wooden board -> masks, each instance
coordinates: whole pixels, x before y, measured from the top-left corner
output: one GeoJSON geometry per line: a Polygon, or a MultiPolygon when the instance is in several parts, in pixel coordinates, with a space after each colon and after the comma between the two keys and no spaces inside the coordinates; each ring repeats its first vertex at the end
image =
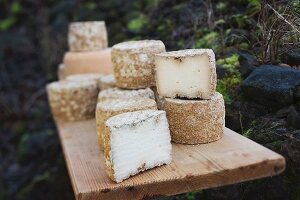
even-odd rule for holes
{"type": "Polygon", "coordinates": [[[119,184],[112,182],[105,173],[104,157],[98,146],[97,141],[95,120],[89,120],[80,122],[61,124],[57,125],[68,169],[76,199],[92,200],[101,199],[149,199],[161,196],[170,195],[241,182],[254,179],[271,176],[281,173],[285,168],[285,159],[278,154],[226,128],[224,136],[221,140],[213,143],[200,145],[187,145],[173,144],[173,159],[172,164],[152,169],[130,178],[119,184]]]}

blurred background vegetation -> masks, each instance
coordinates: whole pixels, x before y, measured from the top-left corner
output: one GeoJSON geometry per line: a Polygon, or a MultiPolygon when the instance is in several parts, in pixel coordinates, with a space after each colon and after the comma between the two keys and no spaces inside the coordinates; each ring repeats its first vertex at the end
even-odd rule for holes
{"type": "MultiPolygon", "coordinates": [[[[300,121],[299,107],[300,85],[299,80],[291,80],[292,100],[276,103],[275,107],[263,102],[266,95],[260,95],[254,100],[249,91],[246,86],[257,67],[268,64],[275,67],[270,73],[284,75],[285,69],[299,78],[300,40],[300,0],[133,0],[129,1],[113,0],[92,1],[88,0],[0,0],[0,168],[0,199],[30,200],[35,199],[74,199],[73,194],[58,138],[48,105],[45,90],[46,83],[57,80],[56,69],[67,49],[67,40],[68,23],[74,21],[106,20],[110,46],[126,40],[159,39],[164,42],[168,51],[189,48],[211,48],[215,51],[217,60],[218,83],[217,90],[224,95],[226,103],[226,126],[284,155],[287,161],[287,170],[280,176],[250,182],[163,198],[162,199],[300,199],[300,121]],[[284,72],[279,72],[275,66],[284,67],[284,72]]],[[[280,88],[284,81],[273,80],[271,75],[270,83],[280,88]]],[[[254,86],[257,91],[267,89],[259,84],[254,86]]],[[[268,95],[276,101],[276,93],[274,97],[272,91],[268,95]]]]}

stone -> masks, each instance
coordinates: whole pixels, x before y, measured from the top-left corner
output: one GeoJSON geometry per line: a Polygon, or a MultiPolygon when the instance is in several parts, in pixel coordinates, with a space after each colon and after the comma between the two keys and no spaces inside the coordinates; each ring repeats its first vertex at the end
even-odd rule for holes
{"type": "Polygon", "coordinates": [[[255,56],[252,55],[248,53],[243,51],[244,52],[239,52],[239,58],[240,68],[239,70],[243,78],[247,77],[259,64],[255,57],[255,56]]]}
{"type": "Polygon", "coordinates": [[[300,48],[296,48],[298,49],[293,49],[285,53],[284,58],[284,60],[288,65],[293,66],[300,66],[300,48]]]}
{"type": "Polygon", "coordinates": [[[262,65],[254,70],[242,83],[241,90],[245,98],[266,106],[267,107],[273,109],[279,109],[285,106],[288,106],[294,103],[294,94],[296,89],[300,84],[300,71],[292,68],[281,67],[273,65],[262,65]]]}
{"type": "Polygon", "coordinates": [[[287,125],[294,128],[299,129],[300,129],[300,113],[298,112],[297,111],[294,106],[292,106],[289,108],[289,112],[287,116],[287,125]]]}

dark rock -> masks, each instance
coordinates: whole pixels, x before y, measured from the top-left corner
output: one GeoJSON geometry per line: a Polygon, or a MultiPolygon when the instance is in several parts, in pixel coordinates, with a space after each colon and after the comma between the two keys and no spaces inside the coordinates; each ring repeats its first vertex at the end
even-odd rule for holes
{"type": "Polygon", "coordinates": [[[246,52],[239,52],[239,56],[240,70],[241,76],[244,78],[246,78],[259,64],[255,57],[255,56],[252,55],[246,52]]]}
{"type": "Polygon", "coordinates": [[[273,65],[262,65],[254,70],[243,82],[241,86],[242,92],[246,99],[251,100],[266,106],[273,109],[278,109],[283,107],[288,106],[294,103],[294,93],[296,89],[300,84],[300,71],[290,68],[280,67],[273,65]]]}
{"type": "Polygon", "coordinates": [[[300,129],[300,113],[298,112],[297,111],[294,106],[292,106],[289,108],[289,112],[287,116],[287,125],[294,128],[299,129],[300,129]]]}
{"type": "Polygon", "coordinates": [[[300,86],[298,86],[295,91],[294,94],[295,100],[298,102],[300,102],[300,86]]]}
{"type": "Polygon", "coordinates": [[[227,69],[222,65],[217,64],[216,66],[217,78],[219,79],[223,79],[229,71],[227,70],[229,69],[227,69]]]}
{"type": "Polygon", "coordinates": [[[289,51],[285,53],[285,56],[284,61],[291,66],[300,66],[300,48],[296,49],[294,49],[289,51]]]}

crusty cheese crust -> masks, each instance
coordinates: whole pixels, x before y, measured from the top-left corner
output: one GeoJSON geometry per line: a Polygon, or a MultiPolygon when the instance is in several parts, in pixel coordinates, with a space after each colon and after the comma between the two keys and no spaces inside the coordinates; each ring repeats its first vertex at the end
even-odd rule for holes
{"type": "Polygon", "coordinates": [[[188,144],[194,144],[207,143],[215,141],[221,138],[223,134],[225,126],[225,107],[223,97],[220,93],[216,92],[210,100],[187,100],[179,99],[163,98],[163,109],[166,111],[171,133],[172,141],[177,143],[188,144]]]}
{"type": "Polygon", "coordinates": [[[117,83],[116,85],[121,88],[130,89],[136,89],[149,87],[155,85],[154,70],[154,55],[166,51],[163,42],[159,40],[143,40],[141,41],[133,41],[125,42],[117,44],[112,47],[112,60],[114,71],[115,76],[117,83]]]}

